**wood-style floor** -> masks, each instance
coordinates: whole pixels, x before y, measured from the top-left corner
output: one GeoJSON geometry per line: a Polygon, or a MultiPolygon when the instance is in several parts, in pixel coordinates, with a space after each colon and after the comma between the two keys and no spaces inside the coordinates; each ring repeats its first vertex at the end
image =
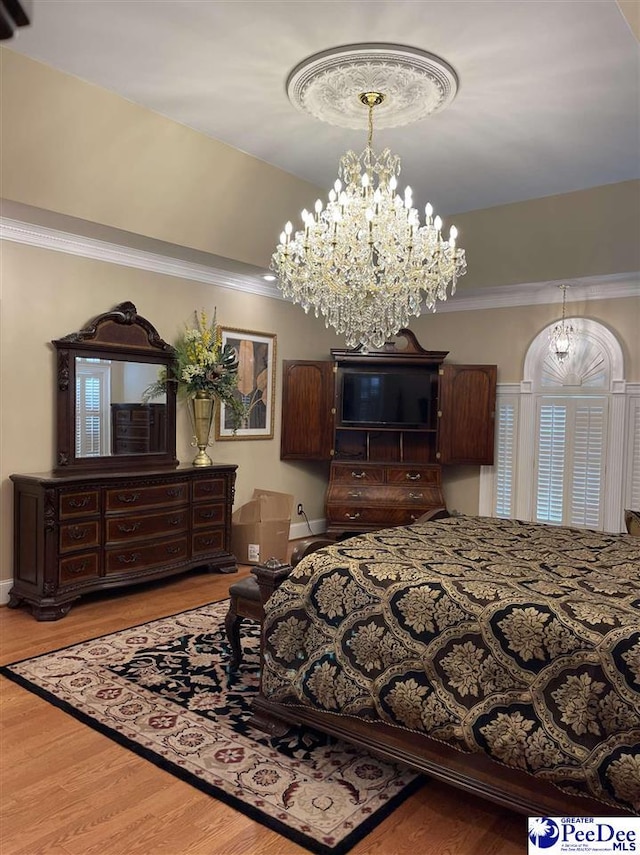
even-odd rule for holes
{"type": "MultiPolygon", "coordinates": [[[[0,677],[1,718],[0,723],[0,855],[191,855],[298,855],[307,851],[160,769],[10,681],[0,677]]],[[[351,850],[352,855],[521,855],[526,852],[526,819],[434,781],[430,781],[387,818],[378,828],[351,850]]],[[[38,622],[25,611],[0,608],[1,661],[2,665],[226,597],[229,584],[250,571],[245,566],[234,576],[196,572],[115,595],[89,597],[78,602],[64,619],[54,622],[38,622]]]]}

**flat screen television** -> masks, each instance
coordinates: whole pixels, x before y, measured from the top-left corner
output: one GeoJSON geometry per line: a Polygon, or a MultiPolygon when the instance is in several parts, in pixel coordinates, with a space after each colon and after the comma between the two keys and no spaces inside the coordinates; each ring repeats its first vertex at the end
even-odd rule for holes
{"type": "Polygon", "coordinates": [[[383,370],[377,371],[347,370],[342,371],[340,391],[340,423],[345,426],[412,428],[429,428],[431,424],[431,387],[429,374],[424,372],[383,370]]]}

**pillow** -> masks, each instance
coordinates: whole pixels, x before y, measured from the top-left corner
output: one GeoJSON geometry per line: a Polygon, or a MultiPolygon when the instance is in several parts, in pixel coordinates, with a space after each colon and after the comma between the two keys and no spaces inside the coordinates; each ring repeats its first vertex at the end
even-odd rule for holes
{"type": "Polygon", "coordinates": [[[640,511],[631,510],[625,509],[624,513],[625,515],[625,522],[628,533],[633,536],[640,537],[640,511]]]}

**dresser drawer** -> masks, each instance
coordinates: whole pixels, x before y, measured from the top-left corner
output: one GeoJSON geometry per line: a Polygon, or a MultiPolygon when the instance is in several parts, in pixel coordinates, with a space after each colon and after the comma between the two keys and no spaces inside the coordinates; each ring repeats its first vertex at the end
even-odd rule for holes
{"type": "Polygon", "coordinates": [[[60,526],[60,536],[59,547],[61,553],[100,546],[100,532],[99,521],[95,520],[81,522],[64,524],[60,526]]]}
{"type": "Polygon", "coordinates": [[[227,490],[227,479],[220,477],[217,478],[213,477],[211,478],[195,480],[193,486],[193,498],[194,502],[207,501],[218,498],[225,499],[227,490]]]}
{"type": "Polygon", "coordinates": [[[224,522],[225,516],[225,507],[224,503],[216,503],[214,504],[208,504],[194,505],[192,509],[192,524],[194,528],[199,528],[203,527],[220,525],[224,522]]]}
{"type": "Polygon", "coordinates": [[[327,517],[329,522],[347,531],[351,525],[355,531],[364,529],[369,526],[374,526],[378,528],[409,524],[416,521],[423,513],[423,509],[399,508],[400,507],[390,508],[386,506],[352,507],[335,505],[327,507],[327,517]]]}
{"type": "Polygon", "coordinates": [[[162,505],[166,506],[187,504],[189,487],[186,482],[168,482],[151,486],[110,488],[106,490],[106,513],[131,509],[140,509],[162,505]]]}
{"type": "Polygon", "coordinates": [[[149,536],[158,535],[160,536],[185,532],[188,528],[188,510],[184,508],[153,514],[141,514],[106,518],[106,537],[107,543],[115,543],[143,539],[149,536]]]}
{"type": "Polygon", "coordinates": [[[192,553],[194,557],[201,555],[213,553],[221,551],[225,549],[225,533],[223,529],[212,529],[214,530],[194,534],[192,540],[192,553]]]}
{"type": "Polygon", "coordinates": [[[386,468],[386,479],[388,483],[399,484],[421,484],[440,485],[441,480],[439,467],[401,466],[391,466],[386,468]]]}
{"type": "Polygon", "coordinates": [[[100,508],[100,498],[98,490],[80,490],[71,492],[61,492],[59,496],[59,519],[64,519],[81,516],[89,516],[98,513],[100,508]]]}
{"type": "Polygon", "coordinates": [[[66,557],[61,559],[59,565],[59,584],[62,585],[76,583],[83,580],[96,579],[99,575],[99,552],[90,552],[66,557]]]}
{"type": "Polygon", "coordinates": [[[344,483],[364,484],[365,483],[383,483],[384,479],[384,468],[376,466],[362,465],[355,463],[353,464],[334,464],[331,468],[331,477],[333,481],[344,483]]]}
{"type": "Polygon", "coordinates": [[[430,487],[419,483],[415,485],[355,485],[331,484],[328,491],[327,500],[329,504],[333,503],[366,506],[370,504],[382,504],[391,508],[397,505],[404,506],[411,506],[438,507],[442,505],[442,495],[439,487],[430,487]]]}
{"type": "Polygon", "coordinates": [[[188,544],[187,536],[148,544],[143,543],[124,547],[106,549],[106,564],[105,570],[107,574],[135,572],[165,564],[169,565],[186,557],[188,544]]]}

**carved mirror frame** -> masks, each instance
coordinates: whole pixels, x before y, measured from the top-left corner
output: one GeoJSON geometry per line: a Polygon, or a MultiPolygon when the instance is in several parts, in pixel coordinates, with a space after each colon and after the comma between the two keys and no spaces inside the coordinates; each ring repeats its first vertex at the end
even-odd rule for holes
{"type": "Polygon", "coordinates": [[[164,451],[138,454],[114,454],[98,456],[78,456],[76,452],[76,358],[81,357],[93,359],[128,361],[155,365],[168,369],[174,360],[174,349],[160,337],[154,326],[139,314],[133,302],[123,302],[110,311],[97,316],[86,328],[53,341],[57,354],[57,433],[56,474],[65,474],[80,471],[133,471],[177,466],[176,449],[176,387],[173,382],[166,385],[166,442],[164,451]]]}

